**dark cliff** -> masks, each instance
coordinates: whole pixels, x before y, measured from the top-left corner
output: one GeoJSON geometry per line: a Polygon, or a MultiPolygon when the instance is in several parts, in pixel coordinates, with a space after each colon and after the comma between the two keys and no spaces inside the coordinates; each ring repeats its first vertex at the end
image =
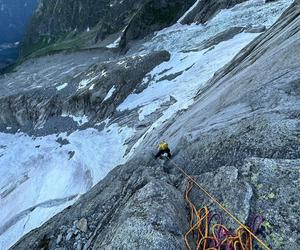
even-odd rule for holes
{"type": "Polygon", "coordinates": [[[134,0],[115,1],[109,0],[101,1],[91,0],[87,1],[79,0],[69,0],[65,1],[57,0],[53,1],[47,0],[42,0],[30,23],[22,45],[22,55],[26,56],[43,48],[44,50],[36,54],[46,54],[50,52],[71,49],[85,48],[93,46],[97,43],[102,41],[110,35],[120,32],[126,28],[126,39],[122,39],[122,46],[125,47],[128,40],[141,38],[150,33],[172,24],[196,1],[194,0],[175,0],[177,1],[163,0],[158,1],[150,0],[146,1],[140,0],[134,0]],[[45,51],[45,47],[48,47],[45,51]]]}

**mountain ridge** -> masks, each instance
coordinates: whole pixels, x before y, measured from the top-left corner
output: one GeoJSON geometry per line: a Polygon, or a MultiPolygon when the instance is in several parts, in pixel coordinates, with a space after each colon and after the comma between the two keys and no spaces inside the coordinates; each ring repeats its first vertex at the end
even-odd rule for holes
{"type": "MultiPolygon", "coordinates": [[[[299,178],[299,109],[299,20],[300,2],[283,0],[266,3],[258,0],[244,2],[218,12],[203,25],[182,25],[179,21],[140,40],[129,41],[123,55],[109,48],[63,53],[28,59],[16,68],[16,72],[0,77],[1,106],[0,121],[0,165],[6,166],[0,169],[1,214],[0,244],[2,248],[23,249],[59,249],[186,249],[183,236],[188,231],[189,215],[183,196],[187,180],[175,166],[179,166],[193,176],[244,223],[248,224],[257,213],[264,217],[263,232],[258,235],[266,244],[275,249],[298,249],[299,243],[297,224],[299,207],[297,187],[299,178]],[[160,140],[168,141],[173,158],[170,162],[155,161],[152,156],[160,140]],[[76,197],[65,203],[64,197],[76,197]],[[62,201],[57,204],[47,203],[55,200],[62,201]],[[26,212],[23,218],[17,216],[26,212]]],[[[197,190],[192,190],[191,199],[198,208],[208,205],[210,211],[220,213],[217,207],[197,190]]],[[[224,215],[224,224],[232,229],[237,226],[224,215]]],[[[111,41],[113,48],[121,36],[117,33],[111,41]]],[[[190,8],[182,16],[192,13],[190,8]]]]}

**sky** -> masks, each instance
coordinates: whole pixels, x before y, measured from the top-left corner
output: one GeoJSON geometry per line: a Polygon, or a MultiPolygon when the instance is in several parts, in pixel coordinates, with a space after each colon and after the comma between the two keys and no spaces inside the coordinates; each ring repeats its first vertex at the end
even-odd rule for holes
{"type": "Polygon", "coordinates": [[[22,35],[23,35],[29,20],[32,15],[33,11],[37,5],[37,0],[0,0],[0,43],[7,43],[16,42],[20,40],[22,35]]]}
{"type": "Polygon", "coordinates": [[[14,62],[18,56],[19,52],[18,45],[22,38],[26,29],[28,23],[32,15],[33,11],[37,7],[38,0],[0,0],[0,69],[14,62]]]}

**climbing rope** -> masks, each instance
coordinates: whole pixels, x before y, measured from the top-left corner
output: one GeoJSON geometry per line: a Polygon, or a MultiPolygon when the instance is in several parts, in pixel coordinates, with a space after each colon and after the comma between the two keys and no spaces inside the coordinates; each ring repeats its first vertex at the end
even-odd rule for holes
{"type": "Polygon", "coordinates": [[[191,211],[190,228],[184,238],[187,246],[189,250],[193,250],[192,249],[189,243],[189,237],[191,233],[194,237],[195,232],[198,236],[196,249],[215,250],[219,250],[224,248],[228,250],[232,249],[237,250],[239,249],[244,250],[253,250],[253,239],[256,239],[263,248],[267,250],[271,250],[266,244],[255,235],[258,228],[262,223],[262,217],[257,215],[252,224],[252,228],[248,227],[241,222],[223,205],[207,191],[192,177],[185,172],[185,171],[172,161],[171,163],[189,179],[185,194],[185,198],[189,206],[191,211]],[[225,212],[240,226],[233,235],[226,227],[221,224],[216,224],[212,226],[212,236],[210,233],[210,223],[214,217],[221,217],[218,215],[211,215],[207,207],[197,210],[195,206],[190,200],[189,195],[194,185],[196,186],[225,212]],[[259,225],[255,227],[257,220],[259,225]]]}
{"type": "MultiPolygon", "coordinates": [[[[190,208],[191,213],[190,218],[189,229],[184,237],[185,243],[188,249],[191,250],[193,249],[190,243],[191,236],[196,236],[196,240],[193,241],[196,250],[218,250],[223,249],[230,250],[228,249],[239,250],[253,250],[253,241],[254,237],[243,227],[241,226],[237,229],[235,233],[231,233],[222,223],[222,219],[220,214],[212,214],[207,207],[202,208],[197,210],[195,206],[192,202],[189,196],[192,189],[194,185],[195,180],[193,178],[193,181],[189,180],[186,189],[185,194],[185,198],[190,208]],[[211,224],[215,218],[218,218],[221,223],[211,224]]],[[[252,224],[251,228],[247,229],[255,233],[263,221],[261,216],[256,216],[252,224]]]]}

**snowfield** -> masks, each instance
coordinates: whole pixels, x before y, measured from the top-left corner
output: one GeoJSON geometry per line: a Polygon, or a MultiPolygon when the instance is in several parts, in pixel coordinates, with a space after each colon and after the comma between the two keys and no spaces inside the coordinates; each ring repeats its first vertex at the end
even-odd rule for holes
{"type": "Polygon", "coordinates": [[[227,63],[233,58],[237,51],[239,51],[259,34],[247,33],[242,33],[237,35],[231,40],[218,44],[212,49],[207,49],[197,52],[184,53],[184,52],[173,53],[169,62],[163,63],[154,69],[150,74],[152,80],[148,88],[146,88],[141,94],[131,94],[117,109],[121,111],[128,109],[133,109],[140,106],[140,119],[143,120],[145,116],[158,109],[160,105],[169,100],[171,96],[176,99],[177,103],[171,106],[169,112],[173,113],[181,109],[184,109],[193,103],[193,98],[201,86],[202,86],[212,77],[215,72],[227,63]],[[164,77],[179,74],[175,79],[169,80],[162,80],[164,77]]]}
{"type": "Polygon", "coordinates": [[[134,149],[138,147],[147,134],[173,116],[176,112],[186,109],[193,104],[193,99],[198,91],[205,86],[206,82],[213,77],[214,73],[231,61],[232,58],[243,48],[259,35],[259,33],[241,33],[236,35],[231,39],[220,43],[214,46],[198,51],[198,49],[205,41],[214,36],[233,27],[258,27],[263,25],[268,28],[279,18],[282,13],[292,2],[284,0],[266,4],[264,0],[253,0],[240,4],[230,9],[220,11],[215,17],[204,25],[182,25],[178,22],[172,26],[159,31],[152,40],[142,45],[142,54],[148,51],[167,50],[171,53],[171,57],[170,61],[163,63],[150,72],[144,80],[146,82],[148,78],[152,79],[148,87],[142,93],[129,95],[127,99],[118,107],[118,111],[131,110],[139,107],[139,119],[144,120],[146,116],[161,108],[163,104],[169,101],[171,97],[175,98],[176,103],[170,106],[167,110],[163,111],[163,115],[157,120],[153,124],[134,146],[130,154],[134,154],[134,149]],[[161,80],[170,76],[172,80],[161,80]]]}
{"type": "MultiPolygon", "coordinates": [[[[259,35],[259,33],[239,33],[232,38],[205,49],[201,49],[200,45],[206,40],[232,27],[264,26],[269,27],[278,19],[281,14],[292,2],[291,0],[281,0],[267,4],[262,0],[252,0],[238,5],[230,9],[221,11],[211,20],[204,25],[183,25],[179,23],[160,31],[149,41],[145,43],[138,50],[133,47],[129,53],[142,55],[150,52],[164,49],[171,53],[171,59],[167,62],[161,64],[152,70],[142,82],[148,82],[148,87],[138,94],[134,93],[130,94],[122,104],[118,106],[117,111],[132,110],[138,108],[139,120],[143,121],[152,113],[161,109],[164,104],[174,100],[162,114],[137,141],[129,153],[125,156],[127,148],[126,141],[133,137],[136,131],[126,126],[120,126],[116,123],[106,127],[101,131],[91,128],[67,134],[52,135],[34,138],[22,133],[12,134],[0,133],[0,249],[7,249],[26,233],[37,227],[62,210],[76,201],[80,195],[86,192],[94,185],[106,176],[109,171],[118,165],[124,163],[134,152],[146,135],[180,110],[186,109],[191,105],[196,94],[218,70],[231,61],[234,56],[243,48],[259,35]]],[[[90,79],[88,75],[80,82],[78,89],[84,88],[93,80],[102,76],[98,75],[90,79]]],[[[70,116],[80,125],[88,122],[87,117],[78,117],[70,116]]],[[[112,87],[104,100],[111,98],[116,88],[112,87]]],[[[68,83],[57,85],[58,92],[67,87],[68,83]]],[[[119,39],[109,46],[117,46],[119,39]]]]}
{"type": "Polygon", "coordinates": [[[0,133],[0,195],[1,199],[0,208],[0,219],[1,223],[0,228],[1,242],[0,249],[6,249],[19,239],[22,235],[39,226],[54,215],[75,202],[79,195],[87,191],[100,180],[115,166],[124,163],[125,160],[124,155],[127,148],[124,142],[135,133],[132,129],[125,127],[123,128],[116,125],[112,125],[99,132],[95,129],[90,129],[75,132],[69,135],[64,134],[33,138],[21,133],[15,135],[0,133]],[[66,143],[59,143],[59,138],[66,143]]]}

